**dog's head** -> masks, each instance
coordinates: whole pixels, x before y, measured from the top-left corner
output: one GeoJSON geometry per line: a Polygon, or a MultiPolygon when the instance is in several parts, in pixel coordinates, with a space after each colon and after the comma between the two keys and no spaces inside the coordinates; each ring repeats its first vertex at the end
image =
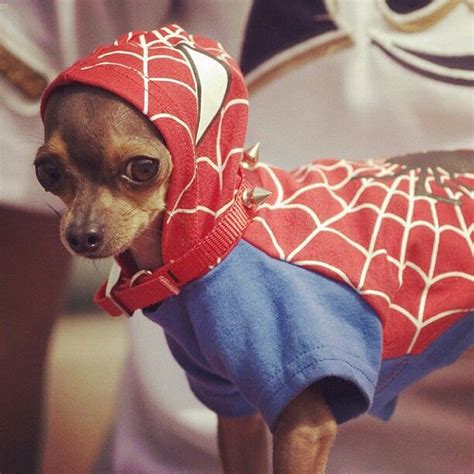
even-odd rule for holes
{"type": "Polygon", "coordinates": [[[61,219],[60,232],[63,243],[73,253],[92,258],[99,258],[117,254],[130,247],[136,237],[147,229],[154,228],[158,233],[160,217],[165,209],[165,200],[171,169],[171,157],[158,131],[143,114],[119,97],[107,91],[85,85],[72,85],[56,89],[49,98],[44,116],[45,142],[38,151],[35,161],[38,180],[45,189],[59,196],[66,205],[66,210],[61,219]]]}
{"type": "Polygon", "coordinates": [[[45,144],[39,149],[35,163],[39,180],[45,189],[59,195],[68,207],[61,221],[62,242],[74,253],[94,258],[120,254],[124,249],[144,248],[147,237],[151,245],[157,244],[156,233],[162,221],[161,248],[163,263],[176,259],[199,242],[213,227],[234,199],[242,178],[240,168],[247,122],[247,91],[240,71],[232,59],[217,41],[189,34],[177,25],[169,25],[158,30],[130,33],[118,39],[114,44],[100,47],[64,71],[52,82],[43,95],[41,111],[45,126],[45,144]]]}

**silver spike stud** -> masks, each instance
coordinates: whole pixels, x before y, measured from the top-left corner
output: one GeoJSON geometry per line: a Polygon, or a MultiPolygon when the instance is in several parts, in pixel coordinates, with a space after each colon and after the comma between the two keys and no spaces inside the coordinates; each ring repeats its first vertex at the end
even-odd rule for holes
{"type": "Polygon", "coordinates": [[[251,208],[258,205],[263,203],[272,193],[272,192],[260,187],[256,187],[253,189],[244,191],[243,196],[243,202],[246,207],[251,208]]]}
{"type": "Polygon", "coordinates": [[[260,156],[260,142],[258,142],[250,148],[246,150],[245,151],[243,160],[241,164],[243,168],[250,170],[251,170],[255,167],[259,160],[260,156]]]}

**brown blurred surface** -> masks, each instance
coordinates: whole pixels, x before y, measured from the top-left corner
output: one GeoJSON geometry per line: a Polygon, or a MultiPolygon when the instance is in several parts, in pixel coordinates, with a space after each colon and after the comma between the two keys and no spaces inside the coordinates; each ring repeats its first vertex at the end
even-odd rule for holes
{"type": "Polygon", "coordinates": [[[43,375],[46,364],[46,350],[50,334],[65,293],[70,259],[64,248],[59,244],[58,219],[54,213],[42,214],[0,205],[0,432],[0,471],[5,474],[12,473],[28,473],[37,471],[39,438],[43,385],[43,375]]]}
{"type": "Polygon", "coordinates": [[[47,415],[46,420],[47,436],[45,442],[42,469],[43,474],[77,474],[89,472],[97,456],[110,424],[115,407],[117,387],[127,348],[125,318],[112,319],[101,314],[85,314],[60,318],[54,329],[50,346],[47,376],[47,415]]]}

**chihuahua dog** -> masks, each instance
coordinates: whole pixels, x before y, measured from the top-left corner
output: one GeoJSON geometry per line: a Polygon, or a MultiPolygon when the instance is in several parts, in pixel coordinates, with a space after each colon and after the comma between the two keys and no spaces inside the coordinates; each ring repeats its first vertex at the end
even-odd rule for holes
{"type": "Polygon", "coordinates": [[[164,328],[173,355],[186,372],[191,389],[198,399],[218,414],[218,442],[225,473],[267,472],[265,423],[273,432],[273,470],[278,473],[323,473],[338,425],[367,411],[386,420],[391,414],[400,391],[435,368],[451,363],[474,342],[474,282],[472,260],[474,154],[471,150],[441,151],[360,163],[343,160],[322,160],[289,172],[258,162],[258,149],[243,150],[248,105],[246,88],[240,70],[219,43],[189,34],[175,24],[150,32],[131,33],[96,51],[59,75],[43,95],[42,108],[46,137],[35,158],[37,177],[45,189],[58,195],[67,206],[60,223],[61,240],[71,253],[93,259],[114,256],[117,262],[106,285],[100,288],[95,300],[111,315],[132,314],[138,309],[164,328]]]}
{"type": "MultiPolygon", "coordinates": [[[[100,89],[82,85],[74,85],[59,89],[49,99],[45,117],[45,143],[39,148],[35,161],[38,180],[45,189],[58,195],[67,206],[60,223],[60,236],[65,246],[72,254],[94,259],[107,257],[129,252],[139,268],[156,268],[162,264],[161,245],[161,225],[166,206],[165,198],[172,167],[171,155],[158,132],[143,115],[119,97],[100,89]]],[[[330,447],[336,433],[336,423],[316,386],[307,389],[285,408],[280,417],[274,436],[274,472],[323,472],[330,447]]],[[[219,417],[219,444],[225,472],[265,472],[266,453],[265,431],[260,416],[250,416],[237,420],[232,417],[219,417]]]]}

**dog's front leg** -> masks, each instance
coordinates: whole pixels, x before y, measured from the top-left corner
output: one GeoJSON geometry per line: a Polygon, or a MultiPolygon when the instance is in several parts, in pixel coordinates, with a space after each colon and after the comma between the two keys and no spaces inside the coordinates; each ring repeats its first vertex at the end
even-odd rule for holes
{"type": "Polygon", "coordinates": [[[337,432],[337,425],[325,400],[316,384],[306,389],[284,409],[278,420],[274,435],[273,464],[275,474],[305,474],[324,473],[330,449],[337,432]]]}
{"type": "Polygon", "coordinates": [[[218,439],[220,456],[224,472],[227,474],[267,474],[269,471],[269,460],[267,439],[266,432],[266,426],[260,414],[255,414],[244,417],[225,417],[219,416],[218,421],[218,439]]]}

